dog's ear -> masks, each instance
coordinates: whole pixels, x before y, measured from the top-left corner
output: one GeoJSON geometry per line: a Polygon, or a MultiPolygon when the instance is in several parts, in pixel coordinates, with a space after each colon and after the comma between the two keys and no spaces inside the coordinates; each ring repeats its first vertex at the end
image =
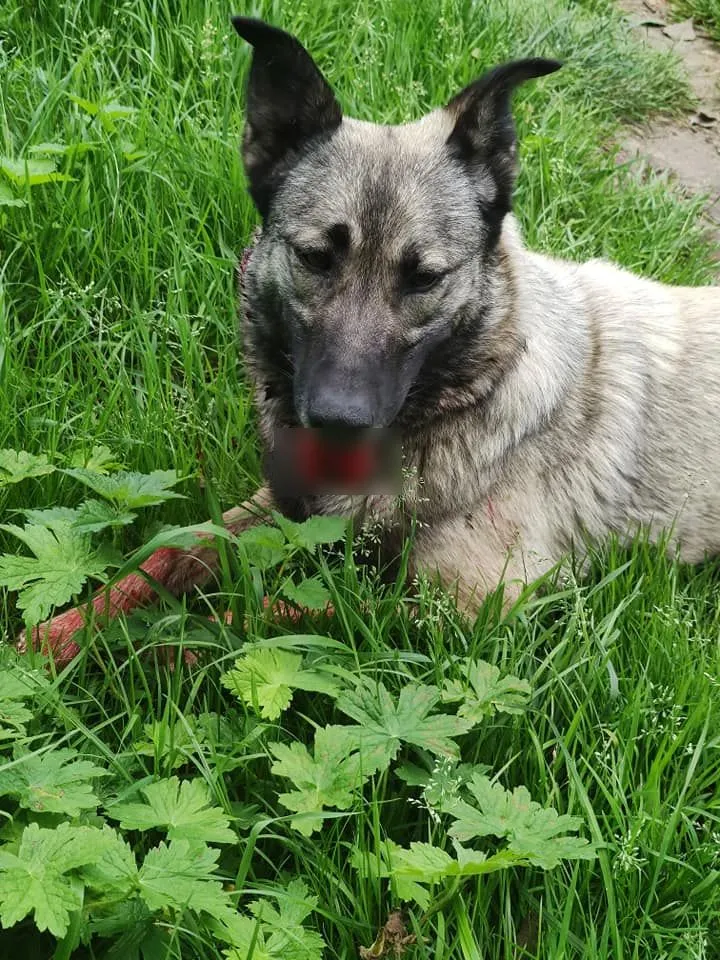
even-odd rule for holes
{"type": "Polygon", "coordinates": [[[538,58],[515,61],[496,67],[465,88],[448,103],[446,108],[456,121],[447,143],[455,154],[472,168],[491,174],[497,192],[494,204],[502,214],[510,209],[512,192],[516,170],[516,135],[511,109],[512,94],[517,87],[528,80],[546,75],[559,69],[563,65],[557,61],[538,58]]]}
{"type": "Polygon", "coordinates": [[[232,23],[237,32],[254,48],[247,86],[246,123],[243,142],[243,158],[253,200],[262,216],[266,217],[273,194],[283,175],[306,143],[316,137],[332,133],[342,122],[341,109],[330,87],[309,54],[294,36],[256,19],[233,16],[232,23]]]}

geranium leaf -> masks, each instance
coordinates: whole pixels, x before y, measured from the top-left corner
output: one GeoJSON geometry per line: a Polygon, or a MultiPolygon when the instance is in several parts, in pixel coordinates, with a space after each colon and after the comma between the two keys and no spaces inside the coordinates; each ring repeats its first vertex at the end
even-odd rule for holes
{"type": "Polygon", "coordinates": [[[45,455],[37,455],[8,448],[0,450],[0,486],[17,483],[28,478],[38,477],[54,472],[55,468],[45,455]]]}
{"type": "Polygon", "coordinates": [[[57,519],[49,526],[30,523],[23,528],[13,525],[1,525],[0,528],[21,540],[30,548],[35,557],[0,555],[0,585],[18,592],[18,606],[24,611],[26,624],[32,625],[43,621],[55,606],[63,605],[79,593],[90,576],[100,578],[105,574],[106,562],[91,545],[89,538],[77,531],[69,520],[57,519]]]}
{"type": "Polygon", "coordinates": [[[115,804],[106,808],[107,815],[118,821],[123,829],[134,830],[164,829],[171,841],[181,839],[211,843],[235,843],[237,838],[229,826],[229,821],[221,808],[213,805],[209,789],[201,779],[180,781],[176,776],[141,787],[141,793],[145,796],[146,803],[115,804]]]}
{"type": "Polygon", "coordinates": [[[83,810],[96,809],[99,800],[93,791],[91,780],[110,775],[108,771],[87,760],[79,759],[76,751],[70,748],[49,750],[41,754],[23,754],[22,748],[15,748],[14,763],[0,771],[0,796],[11,796],[16,799],[20,806],[38,813],[58,813],[77,818],[83,810]]]}
{"type": "Polygon", "coordinates": [[[295,689],[324,693],[333,697],[338,695],[338,686],[334,680],[317,670],[303,668],[303,655],[272,648],[260,648],[252,650],[236,661],[234,667],[223,676],[222,683],[245,703],[259,709],[261,716],[270,719],[277,719],[290,703],[295,689]]]}

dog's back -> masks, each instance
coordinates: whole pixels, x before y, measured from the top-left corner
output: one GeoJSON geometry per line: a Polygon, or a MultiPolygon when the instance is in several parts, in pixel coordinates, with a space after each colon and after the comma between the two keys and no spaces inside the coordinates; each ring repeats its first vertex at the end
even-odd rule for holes
{"type": "Polygon", "coordinates": [[[628,505],[628,520],[650,526],[655,531],[672,529],[686,559],[695,562],[720,549],[720,292],[717,288],[673,288],[636,277],[609,264],[592,262],[578,269],[578,277],[587,293],[588,317],[599,324],[602,351],[597,364],[607,380],[602,396],[608,415],[621,421],[634,446],[633,495],[628,505]]]}

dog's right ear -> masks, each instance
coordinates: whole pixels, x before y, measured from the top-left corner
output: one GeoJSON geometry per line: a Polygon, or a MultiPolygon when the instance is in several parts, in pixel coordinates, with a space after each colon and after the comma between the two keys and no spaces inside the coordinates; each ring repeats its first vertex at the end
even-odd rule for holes
{"type": "Polygon", "coordinates": [[[511,111],[511,99],[516,88],[527,81],[553,73],[561,67],[561,62],[539,58],[532,58],[505,63],[490,70],[455,96],[445,108],[455,122],[448,143],[456,157],[472,170],[490,174],[496,189],[496,195],[493,205],[494,213],[501,218],[510,208],[515,175],[517,149],[515,128],[511,111]]]}
{"type": "Polygon", "coordinates": [[[307,143],[317,137],[330,135],[342,122],[341,109],[329,85],[307,51],[294,36],[256,19],[233,16],[232,23],[237,32],[254,47],[247,88],[246,122],[243,141],[243,158],[251,196],[262,217],[266,217],[273,196],[282,178],[307,143]]]}

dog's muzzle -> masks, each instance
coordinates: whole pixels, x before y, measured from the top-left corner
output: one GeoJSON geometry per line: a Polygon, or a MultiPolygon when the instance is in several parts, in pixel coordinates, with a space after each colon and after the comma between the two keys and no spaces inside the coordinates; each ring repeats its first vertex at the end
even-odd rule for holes
{"type": "MultiPolygon", "coordinates": [[[[400,472],[400,447],[392,431],[374,429],[353,431],[349,434],[340,431],[276,425],[271,450],[266,452],[265,469],[277,495],[296,497],[324,494],[343,495],[365,495],[395,490],[400,472]]],[[[245,282],[246,273],[260,235],[258,230],[251,244],[244,249],[239,260],[238,272],[241,301],[246,317],[251,314],[245,282]]]]}

